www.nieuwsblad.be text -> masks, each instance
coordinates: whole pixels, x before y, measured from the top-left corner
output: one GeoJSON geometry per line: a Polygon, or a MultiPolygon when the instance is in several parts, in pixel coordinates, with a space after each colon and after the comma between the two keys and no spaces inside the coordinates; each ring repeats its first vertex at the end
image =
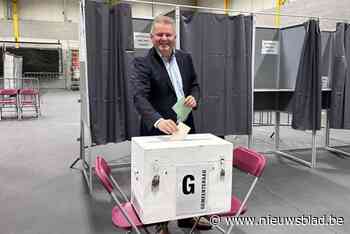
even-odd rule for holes
{"type": "Polygon", "coordinates": [[[328,226],[343,225],[345,221],[344,222],[344,217],[340,217],[333,215],[329,215],[315,216],[311,215],[289,216],[276,216],[270,215],[259,217],[246,216],[232,217],[221,217],[214,215],[210,217],[210,223],[214,226],[222,224],[223,225],[245,225],[249,226],[262,225],[270,225],[274,226],[283,225],[290,225],[305,226],[309,225],[318,226],[318,225],[323,226],[328,226]]]}

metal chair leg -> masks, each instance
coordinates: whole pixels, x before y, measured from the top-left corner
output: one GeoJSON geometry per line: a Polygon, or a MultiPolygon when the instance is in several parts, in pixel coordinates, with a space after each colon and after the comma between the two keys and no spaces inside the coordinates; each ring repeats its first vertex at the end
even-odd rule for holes
{"type": "Polygon", "coordinates": [[[21,120],[21,114],[20,111],[21,113],[21,108],[18,106],[16,106],[17,118],[19,120],[21,120]]]}
{"type": "Polygon", "coordinates": [[[39,93],[37,96],[37,103],[39,114],[40,117],[41,115],[41,111],[40,98],[39,93]]]}
{"type": "Polygon", "coordinates": [[[197,219],[196,220],[196,221],[192,228],[191,229],[189,233],[192,234],[193,234],[194,231],[196,227],[200,221],[200,219],[203,217],[201,216],[197,219]]]}
{"type": "Polygon", "coordinates": [[[20,120],[21,120],[21,114],[20,116],[21,106],[21,99],[19,95],[20,94],[17,94],[16,99],[16,105],[17,119],[20,120]]]}
{"type": "Polygon", "coordinates": [[[36,103],[35,105],[34,103],[35,107],[36,118],[39,118],[39,114],[38,109],[36,103]]]}

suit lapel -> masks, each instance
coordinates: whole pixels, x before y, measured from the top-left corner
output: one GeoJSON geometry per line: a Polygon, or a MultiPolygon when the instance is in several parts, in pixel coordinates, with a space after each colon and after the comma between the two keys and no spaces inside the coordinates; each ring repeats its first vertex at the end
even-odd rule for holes
{"type": "Polygon", "coordinates": [[[186,96],[186,94],[187,86],[186,87],[187,83],[185,79],[186,75],[185,77],[184,64],[183,55],[182,57],[178,51],[177,53],[175,53],[176,60],[180,71],[182,81],[183,89],[183,90],[186,96]]]}
{"type": "Polygon", "coordinates": [[[164,63],[161,58],[156,51],[155,48],[152,48],[151,50],[152,56],[157,62],[160,66],[161,68],[159,72],[161,73],[161,77],[165,77],[168,79],[165,79],[166,82],[170,89],[175,93],[175,90],[173,86],[168,73],[164,64],[164,63]]]}

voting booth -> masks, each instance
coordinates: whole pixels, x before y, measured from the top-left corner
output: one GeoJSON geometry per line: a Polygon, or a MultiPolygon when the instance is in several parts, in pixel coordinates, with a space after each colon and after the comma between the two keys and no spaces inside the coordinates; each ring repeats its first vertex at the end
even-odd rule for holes
{"type": "Polygon", "coordinates": [[[233,144],[211,134],[189,134],[184,140],[178,141],[170,141],[170,136],[159,136],[137,137],[132,138],[131,151],[131,201],[135,209],[143,223],[147,224],[190,217],[226,212],[230,210],[231,204],[232,172],[232,160],[233,144]]]}

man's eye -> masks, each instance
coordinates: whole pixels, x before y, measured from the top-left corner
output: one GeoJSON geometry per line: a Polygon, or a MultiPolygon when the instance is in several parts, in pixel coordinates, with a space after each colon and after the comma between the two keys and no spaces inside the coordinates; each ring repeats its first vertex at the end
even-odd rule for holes
{"type": "Polygon", "coordinates": [[[156,36],[161,37],[165,36],[166,37],[171,37],[171,34],[156,34],[156,36]]]}

